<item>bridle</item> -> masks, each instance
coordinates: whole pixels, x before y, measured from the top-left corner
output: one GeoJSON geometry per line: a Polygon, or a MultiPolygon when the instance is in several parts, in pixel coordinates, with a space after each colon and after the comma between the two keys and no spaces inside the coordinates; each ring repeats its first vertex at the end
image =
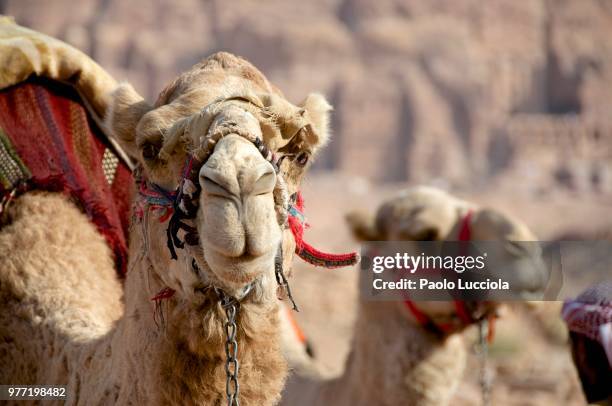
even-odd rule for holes
{"type": "MultiPolygon", "coordinates": [[[[360,259],[356,253],[334,255],[317,250],[303,240],[303,233],[306,223],[303,213],[303,199],[299,191],[289,197],[286,184],[280,168],[280,159],[270,150],[259,136],[244,131],[235,123],[230,121],[218,126],[203,139],[199,148],[189,154],[184,165],[178,187],[173,191],[169,191],[141,176],[137,178],[139,198],[135,210],[136,216],[141,218],[150,209],[163,211],[159,218],[160,222],[168,221],[167,234],[167,245],[172,259],[177,260],[177,249],[184,249],[185,245],[198,246],[200,241],[197,228],[191,222],[197,217],[201,187],[199,183],[199,171],[213,152],[217,142],[226,135],[236,134],[252,142],[264,159],[272,165],[277,176],[273,195],[278,224],[284,229],[289,228],[296,240],[296,253],[304,260],[314,265],[330,268],[355,265],[360,259]],[[183,240],[178,235],[182,229],[185,233],[183,240]]],[[[226,337],[225,348],[226,392],[228,405],[239,405],[239,384],[238,380],[239,364],[237,357],[238,342],[236,338],[238,328],[236,321],[240,308],[240,303],[248,296],[257,280],[244,287],[239,297],[231,296],[220,287],[211,285],[217,295],[218,301],[227,316],[224,326],[226,337]]],[[[274,270],[277,283],[279,287],[293,304],[293,310],[298,311],[283,269],[282,241],[280,242],[274,264],[274,270]]],[[[157,304],[173,296],[174,292],[171,288],[166,287],[151,299],[157,304]]],[[[197,261],[192,257],[192,264],[197,265],[197,261]]]]}
{"type": "MultiPolygon", "coordinates": [[[[478,341],[476,346],[477,354],[480,359],[480,369],[479,382],[481,393],[483,406],[490,406],[491,382],[491,378],[488,372],[487,360],[488,354],[488,346],[493,340],[495,332],[495,314],[491,314],[478,318],[473,316],[465,301],[458,299],[453,300],[458,322],[453,322],[443,323],[437,322],[420,309],[413,300],[408,299],[403,302],[405,306],[419,324],[428,331],[441,338],[445,337],[460,330],[465,327],[476,324],[478,327],[478,341]]],[[[472,239],[471,222],[473,212],[470,210],[462,217],[458,237],[460,255],[468,255],[469,243],[472,239]]]]}
{"type": "MultiPolygon", "coordinates": [[[[177,260],[177,249],[183,249],[185,245],[196,246],[200,243],[197,228],[187,222],[194,220],[197,214],[199,196],[202,190],[198,180],[200,168],[207,162],[191,156],[186,161],[185,167],[179,186],[173,191],[169,191],[158,185],[147,180],[137,171],[136,181],[138,185],[139,200],[135,209],[135,214],[140,220],[144,216],[144,212],[148,210],[157,210],[161,211],[158,221],[163,222],[168,221],[167,234],[167,246],[173,260],[177,260]],[[178,234],[182,229],[185,233],[183,241],[178,234]]],[[[276,205],[277,218],[281,226],[289,229],[294,237],[296,244],[296,254],[305,261],[313,265],[330,269],[355,265],[359,260],[358,253],[335,254],[327,253],[317,249],[303,239],[304,229],[308,226],[304,213],[304,199],[299,191],[288,197],[284,180],[276,156],[265,145],[258,137],[252,142],[267,161],[271,163],[277,175],[277,185],[273,193],[276,205]]],[[[279,246],[275,262],[275,273],[279,286],[284,287],[296,310],[288,283],[282,268],[282,247],[279,246]]]]}
{"type": "MultiPolygon", "coordinates": [[[[445,323],[437,322],[420,309],[416,303],[410,299],[406,299],[403,303],[408,310],[419,324],[420,324],[427,330],[438,336],[442,337],[455,332],[467,326],[482,322],[482,318],[475,318],[466,304],[464,300],[457,299],[453,300],[458,322],[451,322],[445,323]]],[[[460,255],[467,255],[468,243],[472,240],[471,221],[473,212],[470,210],[462,217],[458,236],[460,255]]],[[[494,333],[494,319],[492,315],[488,319],[488,329],[487,340],[492,341],[494,333]]]]}

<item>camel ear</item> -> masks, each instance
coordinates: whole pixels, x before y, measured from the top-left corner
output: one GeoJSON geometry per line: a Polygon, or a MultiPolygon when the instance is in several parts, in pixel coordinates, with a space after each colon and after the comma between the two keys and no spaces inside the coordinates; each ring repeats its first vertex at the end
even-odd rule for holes
{"type": "Polygon", "coordinates": [[[377,241],[381,239],[381,237],[377,229],[374,216],[368,213],[361,211],[354,211],[349,213],[344,217],[354,237],[359,241],[377,241]]]}
{"type": "Polygon", "coordinates": [[[139,155],[136,143],[136,127],[143,115],[152,109],[152,106],[147,103],[135,90],[132,86],[126,83],[122,83],[111,93],[111,102],[105,118],[104,123],[107,129],[112,135],[129,154],[134,157],[138,157],[139,155]]]}
{"type": "Polygon", "coordinates": [[[311,139],[308,140],[314,154],[319,149],[327,144],[330,136],[329,124],[330,118],[330,113],[333,109],[324,96],[318,93],[310,93],[301,104],[301,107],[306,111],[313,130],[311,139]]]}

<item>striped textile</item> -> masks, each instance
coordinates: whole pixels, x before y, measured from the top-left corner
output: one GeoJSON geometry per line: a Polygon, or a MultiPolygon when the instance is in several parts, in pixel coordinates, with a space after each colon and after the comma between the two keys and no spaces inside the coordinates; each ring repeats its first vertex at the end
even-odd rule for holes
{"type": "Polygon", "coordinates": [[[122,161],[118,159],[100,131],[89,118],[78,95],[71,87],[47,80],[38,79],[27,81],[0,91],[0,198],[7,196],[14,188],[60,192],[72,198],[95,225],[107,241],[114,254],[118,272],[122,275],[126,272],[127,258],[127,237],[133,182],[130,170],[122,161]]]}
{"type": "Polygon", "coordinates": [[[612,282],[605,282],[591,288],[574,300],[568,300],[564,302],[562,310],[562,316],[566,323],[569,330],[576,333],[581,334],[601,344],[607,356],[609,364],[612,368],[612,300],[609,295],[612,294],[612,282]],[[598,293],[598,295],[591,295],[592,291],[598,293]]]}

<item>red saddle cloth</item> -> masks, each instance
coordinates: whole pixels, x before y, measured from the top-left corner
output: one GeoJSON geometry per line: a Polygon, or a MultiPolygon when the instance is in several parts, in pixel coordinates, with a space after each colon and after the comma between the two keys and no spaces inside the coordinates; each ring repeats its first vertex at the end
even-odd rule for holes
{"type": "Polygon", "coordinates": [[[127,237],[130,207],[133,190],[133,181],[130,169],[117,155],[100,130],[89,116],[77,92],[71,87],[55,82],[39,80],[31,80],[0,91],[0,197],[6,197],[13,191],[40,190],[63,193],[71,198],[84,212],[104,237],[114,253],[117,269],[120,275],[125,275],[127,263],[127,237]]]}

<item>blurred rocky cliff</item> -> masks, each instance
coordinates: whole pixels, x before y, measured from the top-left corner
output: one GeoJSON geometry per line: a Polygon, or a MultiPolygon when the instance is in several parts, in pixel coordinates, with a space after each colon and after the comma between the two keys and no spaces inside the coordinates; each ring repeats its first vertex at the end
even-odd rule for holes
{"type": "Polygon", "coordinates": [[[214,51],[226,50],[249,58],[296,103],[313,89],[325,93],[336,108],[333,121],[334,140],[316,165],[320,170],[336,170],[378,181],[423,182],[475,188],[507,183],[537,194],[564,189],[581,193],[612,194],[612,0],[427,0],[318,0],[314,1],[258,0],[221,1],[185,0],[124,1],[120,0],[0,0],[0,12],[14,16],[19,23],[58,37],[85,51],[118,78],[129,80],[150,100],[175,75],[214,51]]]}

